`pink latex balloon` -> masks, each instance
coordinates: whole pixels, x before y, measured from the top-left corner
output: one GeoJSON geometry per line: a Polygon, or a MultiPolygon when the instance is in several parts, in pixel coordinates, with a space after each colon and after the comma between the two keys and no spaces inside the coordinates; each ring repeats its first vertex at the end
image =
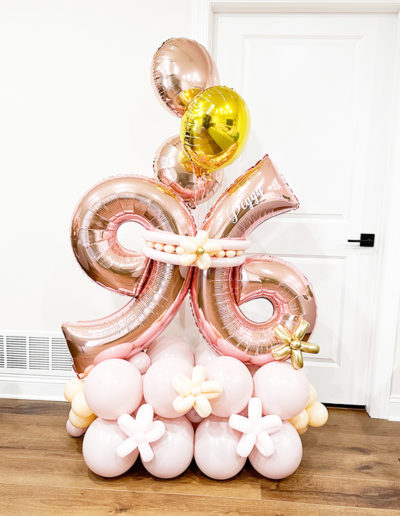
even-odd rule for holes
{"type": "Polygon", "coordinates": [[[213,380],[219,382],[223,388],[223,393],[218,397],[211,400],[212,410],[212,414],[219,417],[228,417],[232,414],[241,412],[246,406],[253,393],[253,382],[252,377],[248,369],[243,363],[236,359],[228,356],[220,356],[207,363],[206,368],[206,376],[207,380],[213,380]]]}
{"type": "Polygon", "coordinates": [[[98,475],[105,477],[114,477],[122,474],[129,470],[135,462],[138,456],[138,450],[136,449],[124,458],[119,457],[116,451],[118,446],[128,438],[119,427],[116,421],[106,421],[98,417],[89,427],[83,440],[82,449],[84,459],[89,469],[98,475]]]}
{"type": "Polygon", "coordinates": [[[137,368],[128,361],[119,359],[112,359],[100,363],[92,369],[85,382],[84,389],[85,400],[92,411],[101,418],[114,420],[124,413],[132,413],[140,404],[142,397],[142,378],[137,368]]]}
{"type": "Polygon", "coordinates": [[[186,417],[192,424],[197,425],[205,419],[203,418],[192,408],[187,414],[185,414],[186,417]]]}
{"type": "Polygon", "coordinates": [[[73,425],[72,424],[69,419],[68,419],[66,423],[66,430],[68,434],[72,437],[80,437],[85,433],[86,429],[84,429],[78,428],[73,425]]]}
{"type": "Polygon", "coordinates": [[[193,428],[189,421],[184,417],[179,417],[174,419],[157,418],[165,424],[166,431],[162,438],[152,444],[152,449],[154,453],[154,457],[151,461],[142,463],[146,470],[156,477],[166,479],[175,477],[183,473],[189,466],[193,457],[194,439],[194,433],[193,428]]]}
{"type": "Polygon", "coordinates": [[[108,179],[92,188],[80,202],[74,214],[71,233],[72,246],[78,262],[89,277],[104,287],[132,298],[125,306],[115,313],[99,320],[64,324],[62,328],[78,373],[83,373],[87,367],[101,360],[112,358],[125,358],[138,352],[163,331],[175,315],[189,288],[191,277],[190,269],[150,260],[140,253],[125,249],[117,242],[117,229],[125,222],[133,220],[149,230],[163,230],[186,236],[195,234],[195,226],[191,215],[184,203],[172,190],[156,181],[142,177],[122,176],[108,179]]]}
{"type": "Polygon", "coordinates": [[[272,362],[261,367],[254,375],[254,395],[262,400],[263,414],[274,414],[279,416],[283,419],[289,419],[300,413],[307,406],[310,395],[310,385],[305,375],[300,371],[295,370],[288,362],[272,362]]]}
{"type": "Polygon", "coordinates": [[[296,471],[301,462],[302,456],[302,443],[297,431],[289,422],[284,422],[280,430],[270,435],[273,442],[275,449],[274,453],[268,457],[263,456],[255,446],[249,457],[250,462],[256,471],[267,478],[278,480],[287,477],[296,471]]]}
{"type": "MultiPolygon", "coordinates": [[[[314,327],[316,318],[316,305],[312,287],[306,278],[290,264],[282,260],[264,255],[248,256],[243,265],[235,268],[211,268],[205,271],[195,268],[191,286],[191,297],[193,309],[199,329],[208,342],[224,355],[229,355],[248,363],[262,365],[272,360],[271,351],[278,343],[273,331],[276,324],[281,324],[292,332],[296,330],[303,319],[311,323],[304,340],[308,339],[314,327]],[[273,316],[264,323],[256,323],[247,318],[240,310],[240,305],[256,298],[267,298],[274,307],[273,316]]],[[[284,180],[277,172],[267,155],[252,168],[239,177],[222,195],[208,215],[202,229],[208,231],[210,238],[233,238],[244,239],[263,221],[298,207],[298,201],[284,180]]]]}
{"type": "Polygon", "coordinates": [[[182,415],[177,413],[172,406],[174,398],[178,396],[177,392],[173,389],[172,380],[176,375],[181,374],[191,377],[192,371],[192,365],[184,360],[176,358],[165,358],[157,361],[152,364],[144,376],[143,383],[143,391],[146,402],[152,406],[156,414],[162,417],[169,418],[176,418],[182,415]]]}
{"type": "Polygon", "coordinates": [[[194,359],[193,352],[189,344],[180,337],[167,335],[159,337],[153,341],[147,349],[147,351],[152,363],[164,358],[176,358],[184,360],[193,365],[194,363],[194,359]]]}
{"type": "Polygon", "coordinates": [[[153,57],[151,75],[153,88],[163,106],[181,118],[188,104],[197,93],[210,86],[218,84],[219,80],[217,68],[212,58],[204,46],[193,40],[185,38],[171,38],[163,43],[153,57]]]}
{"type": "Polygon", "coordinates": [[[211,416],[198,425],[195,434],[195,449],[194,453],[196,464],[203,473],[211,478],[218,480],[222,480],[230,478],[240,472],[246,462],[245,458],[239,456],[236,451],[241,435],[241,434],[230,427],[227,420],[211,416]]]}
{"type": "Polygon", "coordinates": [[[138,369],[141,374],[144,374],[150,366],[151,364],[151,360],[147,353],[143,352],[139,352],[127,360],[132,364],[138,369]]]}
{"type": "Polygon", "coordinates": [[[153,167],[156,179],[169,187],[185,201],[190,208],[194,208],[212,197],[221,185],[223,177],[223,171],[208,172],[201,169],[194,164],[183,151],[179,135],[170,138],[159,148],[154,159],[153,167]]]}
{"type": "Polygon", "coordinates": [[[254,374],[258,371],[259,367],[260,366],[253,365],[249,364],[251,365],[248,365],[248,369],[251,375],[254,376],[254,374]]]}
{"type": "Polygon", "coordinates": [[[205,366],[209,362],[220,355],[205,341],[203,339],[199,344],[195,352],[195,365],[201,365],[205,366]]]}

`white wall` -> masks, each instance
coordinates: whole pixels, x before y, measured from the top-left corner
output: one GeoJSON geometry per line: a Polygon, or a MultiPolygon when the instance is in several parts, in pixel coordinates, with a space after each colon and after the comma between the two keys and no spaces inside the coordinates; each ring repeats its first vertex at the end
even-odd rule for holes
{"type": "Polygon", "coordinates": [[[152,90],[149,71],[152,55],[163,41],[173,36],[191,36],[191,3],[187,0],[117,0],[0,0],[0,158],[1,190],[0,269],[1,273],[0,330],[58,331],[62,320],[91,319],[107,315],[125,303],[126,299],[106,291],[92,282],[80,269],[71,251],[69,240],[69,224],[77,201],[93,184],[110,175],[125,173],[137,173],[151,176],[153,155],[159,143],[179,131],[179,120],[166,112],[158,102],[152,90]]]}

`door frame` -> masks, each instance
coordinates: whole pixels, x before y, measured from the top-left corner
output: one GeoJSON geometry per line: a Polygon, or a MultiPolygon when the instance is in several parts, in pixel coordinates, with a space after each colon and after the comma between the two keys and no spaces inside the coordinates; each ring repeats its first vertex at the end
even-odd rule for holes
{"type": "Polygon", "coordinates": [[[288,1],[276,0],[192,0],[192,37],[207,47],[213,54],[213,29],[215,15],[223,13],[354,13],[391,14],[397,15],[394,81],[391,97],[390,139],[386,155],[381,157],[385,168],[383,204],[386,208],[383,214],[377,239],[378,269],[376,280],[376,289],[377,295],[374,301],[375,314],[371,342],[375,343],[369,351],[368,363],[367,410],[371,417],[396,420],[400,420],[400,396],[391,395],[391,386],[394,360],[399,322],[400,298],[400,267],[396,266],[400,261],[400,244],[397,231],[396,217],[400,216],[396,206],[400,197],[400,9],[400,1],[344,0],[323,1],[317,0],[294,0],[288,1]]]}

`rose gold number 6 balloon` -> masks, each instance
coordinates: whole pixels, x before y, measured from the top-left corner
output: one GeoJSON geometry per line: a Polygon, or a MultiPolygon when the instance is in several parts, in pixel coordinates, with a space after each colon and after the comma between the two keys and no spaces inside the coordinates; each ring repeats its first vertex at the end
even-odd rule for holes
{"type": "MultiPolygon", "coordinates": [[[[266,255],[254,255],[247,257],[242,267],[211,269],[205,271],[195,270],[191,287],[191,295],[193,310],[200,330],[208,342],[222,354],[233,356],[245,362],[260,365],[273,360],[271,351],[278,343],[272,331],[277,324],[285,325],[290,331],[295,331],[303,319],[311,323],[304,340],[308,339],[314,327],[316,318],[316,305],[312,288],[307,279],[288,262],[266,255]],[[247,318],[240,309],[241,304],[256,298],[266,298],[272,303],[274,311],[272,317],[264,323],[256,323],[247,318]]],[[[203,226],[209,233],[210,238],[245,238],[254,228],[267,219],[298,207],[298,201],[277,171],[267,156],[234,182],[221,197],[209,214],[203,226]]]]}
{"type": "Polygon", "coordinates": [[[133,221],[140,223],[147,229],[168,231],[183,235],[195,235],[195,227],[192,217],[181,199],[161,183],[141,177],[124,176],[109,179],[92,188],[80,202],[73,217],[71,237],[74,253],[83,270],[96,282],[106,288],[124,295],[132,296],[132,300],[117,312],[102,319],[87,322],[65,323],[62,328],[78,373],[83,373],[88,366],[107,358],[128,356],[137,352],[163,331],[177,311],[189,288],[191,276],[190,269],[149,260],[142,254],[122,248],[116,237],[119,226],[124,222],[133,221]]]}

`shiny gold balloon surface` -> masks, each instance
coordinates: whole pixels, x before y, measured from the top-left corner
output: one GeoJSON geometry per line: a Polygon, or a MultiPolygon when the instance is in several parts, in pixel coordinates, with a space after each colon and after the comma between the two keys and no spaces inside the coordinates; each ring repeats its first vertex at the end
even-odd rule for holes
{"type": "Polygon", "coordinates": [[[246,142],[249,133],[250,121],[248,109],[242,97],[233,90],[225,86],[213,86],[199,93],[190,104],[182,119],[181,128],[181,144],[193,163],[209,172],[226,166],[233,162],[240,154],[246,142]]]}

